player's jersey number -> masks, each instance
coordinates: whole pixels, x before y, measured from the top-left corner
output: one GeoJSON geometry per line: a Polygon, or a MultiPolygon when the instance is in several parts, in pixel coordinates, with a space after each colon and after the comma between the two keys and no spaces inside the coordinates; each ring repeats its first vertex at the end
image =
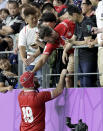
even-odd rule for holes
{"type": "Polygon", "coordinates": [[[33,120],[33,116],[32,109],[29,107],[22,107],[23,114],[24,120],[27,124],[28,121],[28,123],[32,123],[34,119],[33,120]]]}

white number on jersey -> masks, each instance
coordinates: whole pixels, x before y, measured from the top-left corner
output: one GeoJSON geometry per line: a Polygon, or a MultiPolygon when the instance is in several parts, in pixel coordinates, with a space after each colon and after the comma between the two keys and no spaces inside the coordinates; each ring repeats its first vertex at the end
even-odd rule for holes
{"type": "Polygon", "coordinates": [[[23,114],[24,120],[27,124],[28,121],[28,123],[32,123],[34,119],[33,120],[33,116],[32,109],[29,107],[22,107],[23,114]]]}

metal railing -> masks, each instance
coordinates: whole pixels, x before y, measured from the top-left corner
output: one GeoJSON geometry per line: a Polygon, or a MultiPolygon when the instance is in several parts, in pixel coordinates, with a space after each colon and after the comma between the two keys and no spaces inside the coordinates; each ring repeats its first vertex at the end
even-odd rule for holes
{"type": "MultiPolygon", "coordinates": [[[[83,45],[79,46],[73,46],[74,50],[75,48],[74,53],[74,64],[75,62],[74,67],[74,73],[70,74],[67,74],[67,76],[74,76],[74,87],[77,88],[78,87],[77,84],[78,80],[78,76],[79,76],[83,75],[81,76],[86,75],[102,75],[103,73],[78,73],[78,59],[79,61],[78,54],[78,49],[81,48],[88,48],[86,47],[90,48],[89,47],[88,45],[83,45]]],[[[48,83],[47,85],[48,82],[47,77],[54,76],[60,76],[60,74],[46,74],[46,86],[44,87],[47,87],[48,83]]],[[[100,45],[95,45],[95,47],[98,47],[100,45]]]]}
{"type": "MultiPolygon", "coordinates": [[[[74,73],[70,74],[67,74],[67,76],[74,76],[74,85],[75,89],[77,86],[78,76],[85,75],[102,75],[103,73],[78,73],[78,49],[81,48],[86,48],[89,46],[85,45],[81,45],[83,46],[73,46],[74,50],[75,48],[74,53],[74,64],[75,62],[74,67],[74,73]]],[[[43,66],[42,71],[42,76],[39,77],[42,77],[42,87],[44,88],[48,88],[49,86],[48,77],[53,76],[60,76],[60,74],[50,74],[49,71],[50,70],[48,64],[47,63],[43,66]]],[[[18,74],[17,78],[19,79],[20,76],[23,72],[23,63],[20,57],[19,52],[18,55],[18,74]]],[[[4,54],[13,53],[15,52],[13,51],[0,51],[0,54],[6,53],[4,54]]],[[[18,81],[18,86],[19,84],[18,88],[20,88],[20,84],[18,81]]],[[[95,45],[95,47],[98,47],[98,45],[95,45]]]]}

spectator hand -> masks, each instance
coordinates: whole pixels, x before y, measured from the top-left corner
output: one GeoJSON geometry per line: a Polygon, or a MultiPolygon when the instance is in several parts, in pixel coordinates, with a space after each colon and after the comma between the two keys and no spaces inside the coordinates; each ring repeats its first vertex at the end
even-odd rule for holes
{"type": "Polygon", "coordinates": [[[28,59],[24,58],[23,61],[23,63],[27,66],[31,64],[35,59],[35,56],[33,55],[28,54],[28,56],[30,56],[28,59]]]}
{"type": "Polygon", "coordinates": [[[97,34],[98,32],[98,28],[96,27],[92,27],[91,31],[93,35],[94,34],[97,34]]]}
{"type": "Polygon", "coordinates": [[[73,43],[74,40],[72,39],[66,39],[65,42],[65,44],[72,43],[73,43]]]}
{"type": "Polygon", "coordinates": [[[13,88],[13,86],[8,86],[7,89],[9,91],[11,91],[13,88]]]}
{"type": "Polygon", "coordinates": [[[62,57],[62,61],[65,65],[68,60],[68,55],[64,49],[62,57]]]}
{"type": "Polygon", "coordinates": [[[27,66],[31,64],[30,63],[27,58],[24,58],[22,59],[24,64],[25,65],[27,66]]]}
{"type": "Polygon", "coordinates": [[[62,60],[65,65],[67,60],[68,62],[68,53],[67,52],[72,48],[72,44],[70,43],[68,43],[65,48],[63,52],[62,59],[62,60]]]}
{"type": "Polygon", "coordinates": [[[18,54],[19,49],[18,48],[17,46],[14,50],[14,54],[18,54]]]}
{"type": "Polygon", "coordinates": [[[13,73],[8,71],[3,71],[3,74],[8,77],[8,76],[11,77],[15,76],[17,75],[13,73]]]}
{"type": "Polygon", "coordinates": [[[27,63],[30,65],[35,59],[35,56],[33,55],[28,54],[28,56],[31,56],[27,59],[27,63]]]}
{"type": "Polygon", "coordinates": [[[89,48],[93,48],[95,45],[94,40],[89,40],[87,43],[89,47],[89,48]]]}

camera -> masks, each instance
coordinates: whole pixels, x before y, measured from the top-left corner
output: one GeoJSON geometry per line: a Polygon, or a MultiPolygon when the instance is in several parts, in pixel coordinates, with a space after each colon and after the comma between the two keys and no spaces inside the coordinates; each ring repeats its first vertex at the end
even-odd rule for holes
{"type": "Polygon", "coordinates": [[[71,118],[70,117],[66,117],[66,124],[71,130],[72,131],[88,131],[88,127],[87,124],[82,122],[82,119],[79,120],[77,124],[71,124],[71,118]]]}

